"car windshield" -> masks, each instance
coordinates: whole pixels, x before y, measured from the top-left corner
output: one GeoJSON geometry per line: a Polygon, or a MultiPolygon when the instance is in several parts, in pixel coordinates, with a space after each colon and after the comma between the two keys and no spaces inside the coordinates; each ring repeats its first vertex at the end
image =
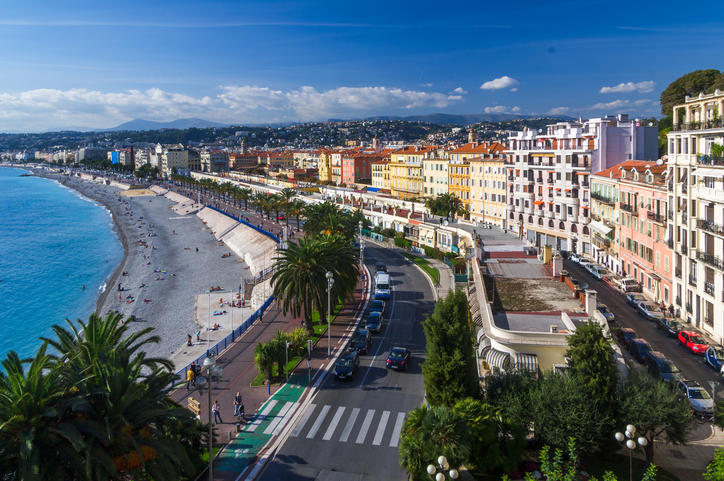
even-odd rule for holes
{"type": "Polygon", "coordinates": [[[389,357],[394,360],[398,360],[402,359],[404,355],[404,351],[400,350],[392,350],[389,357]]]}
{"type": "Polygon", "coordinates": [[[694,335],[690,337],[690,340],[692,344],[706,344],[706,342],[703,338],[699,336],[694,335]]]}
{"type": "Polygon", "coordinates": [[[352,366],[353,362],[351,358],[342,358],[337,362],[337,366],[346,368],[352,366]]]}
{"type": "Polygon", "coordinates": [[[599,311],[603,312],[601,313],[605,313],[609,312],[609,309],[605,306],[598,306],[599,311]]]}
{"type": "Polygon", "coordinates": [[[702,388],[689,388],[689,397],[692,399],[711,399],[711,398],[707,391],[702,388]]]}
{"type": "Polygon", "coordinates": [[[724,349],[715,349],[714,352],[716,359],[720,360],[724,360],[724,349]]]}
{"type": "Polygon", "coordinates": [[[660,312],[660,309],[654,304],[649,303],[645,303],[644,305],[646,309],[647,310],[651,312],[660,312]]]}

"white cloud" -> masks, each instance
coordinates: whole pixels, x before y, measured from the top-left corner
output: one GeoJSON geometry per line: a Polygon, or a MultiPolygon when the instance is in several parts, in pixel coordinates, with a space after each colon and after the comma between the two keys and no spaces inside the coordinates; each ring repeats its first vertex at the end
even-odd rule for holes
{"type": "Polygon", "coordinates": [[[199,117],[214,121],[234,123],[318,120],[334,116],[359,115],[365,113],[385,113],[391,110],[404,110],[424,107],[445,108],[463,96],[441,93],[379,86],[361,87],[340,87],[323,91],[309,86],[289,90],[281,90],[265,87],[244,85],[240,86],[221,86],[218,95],[197,97],[153,88],[142,91],[103,92],[85,89],[37,89],[14,93],[0,93],[0,131],[31,131],[66,128],[107,128],[135,118],[161,121],[187,117],[199,117]]]}
{"type": "Polygon", "coordinates": [[[517,106],[515,106],[511,108],[511,111],[515,113],[519,112],[520,110],[521,109],[517,106]]]}
{"type": "Polygon", "coordinates": [[[517,85],[520,83],[515,79],[506,75],[489,81],[484,82],[480,87],[481,90],[496,90],[509,88],[513,91],[517,91],[517,85]]]}
{"type": "Polygon", "coordinates": [[[461,87],[458,87],[456,88],[449,93],[451,94],[464,95],[468,93],[468,92],[461,87]]]}
{"type": "Polygon", "coordinates": [[[612,87],[604,86],[600,88],[600,93],[618,93],[635,92],[648,93],[653,91],[655,85],[655,81],[642,81],[637,83],[633,82],[624,82],[612,87]]]}
{"type": "Polygon", "coordinates": [[[429,83],[431,82],[422,84],[423,87],[429,88],[433,86],[433,83],[429,83]]]}
{"type": "Polygon", "coordinates": [[[649,99],[641,99],[634,101],[635,106],[636,105],[644,105],[649,104],[654,102],[653,100],[649,99]]]}
{"type": "Polygon", "coordinates": [[[499,105],[498,106],[486,107],[484,109],[484,113],[490,114],[493,113],[516,113],[520,112],[520,107],[516,106],[510,107],[499,105]]]}
{"type": "Polygon", "coordinates": [[[628,100],[616,100],[609,102],[600,102],[595,104],[590,107],[590,110],[604,110],[617,109],[628,106],[631,102],[628,100]]]}
{"type": "Polygon", "coordinates": [[[561,106],[563,107],[559,107],[551,108],[548,112],[548,114],[553,115],[560,115],[570,110],[569,109],[568,107],[565,107],[561,106]]]}

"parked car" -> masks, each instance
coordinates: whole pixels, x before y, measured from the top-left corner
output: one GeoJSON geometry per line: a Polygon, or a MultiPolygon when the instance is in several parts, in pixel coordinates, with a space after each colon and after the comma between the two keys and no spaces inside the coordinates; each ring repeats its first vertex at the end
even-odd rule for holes
{"type": "Polygon", "coordinates": [[[277,216],[277,220],[282,221],[286,219],[284,214],[280,214],[277,216]]]}
{"type": "Polygon", "coordinates": [[[603,278],[607,276],[609,272],[606,268],[599,266],[594,266],[589,269],[589,271],[594,278],[599,280],[603,280],[603,278]]]}
{"type": "Polygon", "coordinates": [[[378,312],[383,313],[385,309],[385,303],[383,300],[375,299],[370,302],[369,311],[370,312],[378,312]]]}
{"type": "Polygon", "coordinates": [[[335,364],[334,371],[335,377],[339,380],[351,380],[359,366],[360,363],[358,351],[350,349],[341,356],[335,364]]]}
{"type": "Polygon", "coordinates": [[[704,358],[704,362],[711,367],[716,371],[724,375],[724,348],[712,346],[709,346],[705,353],[704,358]]]}
{"type": "Polygon", "coordinates": [[[664,317],[664,313],[660,309],[655,303],[647,301],[638,303],[637,308],[638,313],[647,319],[653,321],[657,321],[664,317]]]}
{"type": "Polygon", "coordinates": [[[620,344],[627,348],[633,339],[637,338],[637,334],[633,329],[629,328],[621,328],[616,331],[616,336],[620,344]]]}
{"type": "Polygon", "coordinates": [[[598,311],[603,315],[607,322],[613,322],[615,321],[615,317],[612,311],[604,304],[598,304],[597,307],[598,311]]]}
{"type": "Polygon", "coordinates": [[[387,268],[385,264],[383,263],[377,263],[375,267],[375,273],[380,272],[387,272],[387,268]]]}
{"type": "Polygon", "coordinates": [[[644,364],[648,355],[652,350],[652,349],[649,343],[645,339],[641,338],[635,338],[628,344],[628,349],[634,359],[638,362],[644,364]]]}
{"type": "Polygon", "coordinates": [[[362,354],[367,354],[369,347],[371,343],[371,336],[369,331],[365,329],[361,329],[356,332],[350,344],[350,348],[362,354]]]}
{"type": "Polygon", "coordinates": [[[641,292],[642,289],[641,284],[632,278],[623,278],[618,281],[618,287],[623,293],[630,292],[641,292]]]}
{"type": "Polygon", "coordinates": [[[626,302],[630,305],[636,308],[639,303],[647,301],[647,298],[642,294],[634,292],[628,292],[625,297],[626,297],[626,302]]]}
{"type": "Polygon", "coordinates": [[[573,253],[571,253],[568,258],[568,260],[577,264],[579,264],[581,260],[581,259],[577,254],[573,253]]]}
{"type": "Polygon", "coordinates": [[[714,401],[707,391],[696,381],[690,380],[683,380],[678,383],[678,388],[681,395],[687,399],[694,414],[700,417],[711,418],[714,413],[714,401]]]}
{"type": "Polygon", "coordinates": [[[376,333],[380,331],[382,323],[382,314],[379,312],[372,312],[369,313],[365,322],[366,329],[372,333],[376,333]]]}
{"type": "Polygon", "coordinates": [[[665,333],[671,337],[678,337],[679,332],[683,330],[683,325],[679,322],[670,318],[663,317],[657,320],[657,324],[660,329],[664,330],[665,333]]]}
{"type": "Polygon", "coordinates": [[[390,352],[387,358],[386,363],[387,368],[402,370],[406,370],[408,365],[409,355],[410,354],[408,349],[404,347],[393,347],[390,352]]]}
{"type": "Polygon", "coordinates": [[[666,358],[661,352],[655,351],[651,351],[648,356],[646,362],[648,370],[652,375],[668,383],[675,384],[683,379],[682,375],[680,371],[673,362],[666,358]]]}
{"type": "Polygon", "coordinates": [[[678,337],[680,343],[689,350],[694,353],[698,355],[704,355],[709,346],[703,338],[698,333],[691,331],[680,331],[678,337]]]}

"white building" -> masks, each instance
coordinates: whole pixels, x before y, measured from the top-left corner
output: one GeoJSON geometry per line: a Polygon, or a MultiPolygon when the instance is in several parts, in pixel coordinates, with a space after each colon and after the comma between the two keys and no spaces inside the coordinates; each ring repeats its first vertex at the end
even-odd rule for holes
{"type": "Polygon", "coordinates": [[[163,176],[168,177],[175,172],[182,175],[186,175],[189,171],[188,160],[188,152],[182,144],[171,144],[163,147],[163,152],[161,156],[161,163],[160,170],[163,176]]]}
{"type": "Polygon", "coordinates": [[[201,171],[209,173],[214,172],[229,172],[229,157],[227,152],[216,150],[214,151],[202,151],[200,154],[200,161],[201,171]]]}

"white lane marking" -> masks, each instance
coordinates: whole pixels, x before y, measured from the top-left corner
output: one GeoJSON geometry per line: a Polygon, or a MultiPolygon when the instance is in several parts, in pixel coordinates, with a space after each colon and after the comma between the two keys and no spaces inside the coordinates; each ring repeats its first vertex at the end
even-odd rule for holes
{"type": "Polygon", "coordinates": [[[319,429],[324,421],[331,407],[330,405],[325,405],[318,416],[309,432],[307,434],[306,439],[313,439],[319,429]]]}
{"type": "Polygon", "coordinates": [[[170,217],[167,219],[172,220],[185,219],[189,219],[194,218],[191,216],[180,216],[176,217],[170,217]]]}
{"type": "Polygon", "coordinates": [[[294,404],[293,402],[286,402],[280,411],[276,414],[275,418],[269,425],[264,432],[264,434],[272,434],[287,412],[294,404]]]}
{"type": "Polygon", "coordinates": [[[389,417],[390,417],[390,411],[385,410],[382,414],[378,427],[373,440],[373,445],[378,446],[381,444],[389,417]]]}
{"type": "Polygon", "coordinates": [[[360,411],[360,408],[353,408],[352,412],[344,428],[341,436],[339,440],[341,442],[347,442],[352,429],[354,425],[360,411]]]}
{"type": "Polygon", "coordinates": [[[276,404],[278,400],[271,399],[273,400],[269,401],[262,411],[257,415],[252,423],[245,431],[248,432],[254,432],[258,428],[261,423],[266,417],[266,416],[276,404]]]}
{"type": "Polygon", "coordinates": [[[310,418],[313,412],[317,405],[311,402],[297,425],[291,435],[293,437],[298,437],[299,435],[310,418]]]}
{"type": "Polygon", "coordinates": [[[272,434],[274,436],[278,435],[287,424],[296,411],[298,406],[298,403],[293,403],[293,407],[288,410],[288,411],[281,421],[280,421],[272,434]]]}
{"type": "Polygon", "coordinates": [[[375,409],[369,409],[361,427],[360,431],[356,439],[356,444],[363,444],[375,413],[375,409]]]}
{"type": "Polygon", "coordinates": [[[400,436],[406,414],[405,412],[399,412],[393,429],[392,436],[390,443],[390,447],[397,447],[399,443],[400,436]]]}
{"type": "Polygon", "coordinates": [[[340,405],[335,413],[329,426],[322,439],[326,441],[331,439],[338,424],[346,408],[340,405]]]}

